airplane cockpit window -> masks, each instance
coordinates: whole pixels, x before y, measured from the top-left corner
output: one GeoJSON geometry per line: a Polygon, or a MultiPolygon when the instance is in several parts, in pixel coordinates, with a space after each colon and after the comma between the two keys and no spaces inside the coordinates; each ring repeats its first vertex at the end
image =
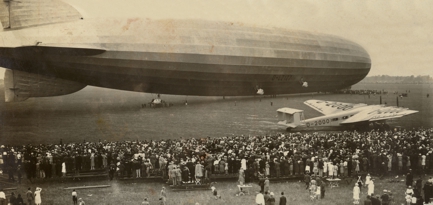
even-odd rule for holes
{"type": "Polygon", "coordinates": [[[348,116],[343,116],[342,119],[348,119],[348,116]]]}

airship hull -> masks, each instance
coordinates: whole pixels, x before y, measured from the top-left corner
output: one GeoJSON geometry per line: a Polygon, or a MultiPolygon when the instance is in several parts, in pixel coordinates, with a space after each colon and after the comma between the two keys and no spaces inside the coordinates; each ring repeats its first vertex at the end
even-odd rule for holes
{"type": "Polygon", "coordinates": [[[17,47],[2,51],[0,66],[15,70],[63,79],[86,85],[140,92],[183,95],[214,96],[242,96],[255,95],[258,89],[262,89],[266,95],[329,91],[345,88],[362,80],[368,73],[371,67],[371,60],[365,49],[355,43],[336,36],[277,28],[263,28],[230,23],[195,20],[148,20],[134,19],[132,24],[130,20],[97,21],[93,20],[58,24],[6,32],[14,32],[14,36],[25,41],[39,41],[40,44],[21,52],[14,51],[17,47]],[[35,51],[35,47],[56,48],[58,52],[35,51]],[[120,26],[109,26],[114,21],[120,26]],[[45,29],[50,32],[36,32],[35,28],[39,31],[45,29]],[[62,49],[76,49],[71,52],[62,49]],[[86,48],[96,52],[86,52],[86,48]]]}

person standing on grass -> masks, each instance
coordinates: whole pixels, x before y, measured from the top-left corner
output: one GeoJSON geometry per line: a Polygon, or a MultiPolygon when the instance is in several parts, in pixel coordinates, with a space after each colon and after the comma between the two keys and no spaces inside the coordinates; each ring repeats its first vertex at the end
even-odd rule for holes
{"type": "Polygon", "coordinates": [[[269,205],[269,204],[268,200],[270,196],[269,197],[269,193],[265,191],[264,198],[264,203],[265,205],[269,205]]]}
{"type": "Polygon", "coordinates": [[[381,196],[382,201],[382,205],[389,205],[390,198],[388,194],[388,191],[386,190],[382,191],[385,193],[381,196]]]}
{"type": "Polygon", "coordinates": [[[142,205],[150,205],[150,203],[149,203],[147,198],[144,198],[144,202],[143,200],[142,205]]]}
{"type": "Polygon", "coordinates": [[[375,187],[373,179],[372,178],[368,184],[367,191],[367,195],[372,196],[372,195],[374,192],[374,187],[375,187]]]}
{"type": "Polygon", "coordinates": [[[371,202],[370,197],[368,194],[365,201],[364,200],[364,205],[372,205],[372,200],[371,202]]]}
{"type": "Polygon", "coordinates": [[[42,201],[41,203],[41,193],[42,189],[38,187],[37,186],[35,193],[34,191],[35,199],[35,205],[41,205],[42,201]]]}
{"type": "Polygon", "coordinates": [[[26,193],[27,201],[28,205],[33,205],[34,197],[33,193],[32,192],[30,187],[29,187],[27,192],[26,193]]]}
{"type": "Polygon", "coordinates": [[[272,192],[271,192],[268,199],[267,200],[267,204],[270,205],[275,205],[275,201],[276,201],[274,197],[274,193],[272,192]]]}
{"type": "Polygon", "coordinates": [[[2,189],[0,189],[0,205],[6,205],[6,196],[2,189]]]}
{"type": "Polygon", "coordinates": [[[369,182],[370,184],[371,178],[371,177],[369,173],[368,172],[366,178],[365,182],[365,186],[368,186],[369,182]]]}
{"type": "Polygon", "coordinates": [[[407,205],[411,205],[412,198],[411,194],[407,194],[405,198],[406,204],[407,205]]]}
{"type": "Polygon", "coordinates": [[[83,199],[81,198],[78,199],[79,204],[77,205],[85,205],[85,203],[83,199]]]}
{"type": "Polygon", "coordinates": [[[305,187],[306,190],[310,188],[309,187],[311,179],[309,174],[307,173],[305,173],[304,180],[304,181],[306,185],[306,189],[305,187]]]}
{"type": "Polygon", "coordinates": [[[17,205],[17,198],[15,196],[14,192],[11,192],[11,195],[9,199],[9,204],[12,205],[17,205]]]}
{"type": "Polygon", "coordinates": [[[256,201],[256,205],[265,205],[264,197],[262,193],[263,192],[258,192],[256,196],[255,203],[256,201]]]}
{"type": "Polygon", "coordinates": [[[72,194],[72,200],[74,205],[77,205],[78,201],[77,192],[76,193],[75,189],[73,189],[72,194]]]}
{"type": "Polygon", "coordinates": [[[281,192],[281,196],[279,200],[279,205],[286,205],[287,204],[287,200],[285,196],[284,197],[284,192],[281,192]]]}
{"type": "Polygon", "coordinates": [[[214,199],[217,200],[219,198],[221,198],[220,194],[219,196],[217,190],[213,185],[211,188],[211,190],[213,194],[214,199]]]}
{"type": "Polygon", "coordinates": [[[17,204],[19,205],[23,205],[24,203],[24,201],[21,195],[22,194],[18,194],[16,201],[17,204]]]}
{"type": "Polygon", "coordinates": [[[270,182],[268,178],[269,177],[266,177],[264,183],[264,190],[265,192],[269,192],[270,186],[270,182]]]}
{"type": "Polygon", "coordinates": [[[411,172],[411,170],[409,170],[409,172],[406,176],[406,186],[408,187],[413,185],[413,176],[411,172]]]}
{"type": "Polygon", "coordinates": [[[66,175],[66,164],[63,160],[62,164],[62,168],[61,173],[62,171],[62,177],[65,177],[66,175]]]}
{"type": "Polygon", "coordinates": [[[355,185],[353,189],[353,197],[354,201],[353,204],[359,204],[360,198],[360,189],[357,182],[356,184],[355,182],[355,185]]]}
{"type": "Polygon", "coordinates": [[[372,205],[381,205],[381,204],[380,200],[376,197],[375,197],[373,193],[371,196],[372,205]]]}
{"type": "Polygon", "coordinates": [[[160,197],[162,201],[162,204],[165,205],[166,205],[167,196],[166,192],[165,187],[162,187],[162,189],[160,193],[160,197]]]}
{"type": "Polygon", "coordinates": [[[320,197],[322,200],[325,196],[325,189],[326,185],[324,180],[321,180],[320,187],[320,195],[321,195],[320,197]]]}

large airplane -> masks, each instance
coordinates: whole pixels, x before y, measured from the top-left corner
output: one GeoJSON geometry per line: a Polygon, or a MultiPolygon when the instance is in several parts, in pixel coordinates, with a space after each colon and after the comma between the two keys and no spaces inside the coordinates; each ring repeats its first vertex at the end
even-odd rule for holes
{"type": "Polygon", "coordinates": [[[278,124],[281,125],[286,126],[288,131],[293,131],[294,128],[300,129],[307,129],[318,130],[331,127],[352,128],[361,128],[363,129],[368,128],[370,123],[384,123],[386,120],[398,118],[419,112],[406,108],[381,105],[369,105],[361,103],[357,104],[318,100],[306,100],[304,103],[305,104],[324,115],[322,116],[308,119],[304,119],[303,110],[301,110],[290,108],[281,108],[277,110],[279,120],[278,124]]]}
{"type": "MultiPolygon", "coordinates": [[[[23,101],[31,97],[45,97],[69,94],[80,90],[88,85],[121,90],[162,94],[209,96],[250,96],[260,94],[270,95],[330,91],[347,88],[363,79],[371,69],[370,57],[366,50],[356,43],[337,36],[278,28],[268,28],[236,23],[187,19],[183,20],[178,19],[156,20],[138,17],[130,18],[94,18],[83,15],[93,12],[59,0],[9,0],[0,2],[0,67],[6,68],[4,83],[6,102],[23,101]]],[[[99,9],[110,6],[110,2],[104,2],[99,9]]]]}

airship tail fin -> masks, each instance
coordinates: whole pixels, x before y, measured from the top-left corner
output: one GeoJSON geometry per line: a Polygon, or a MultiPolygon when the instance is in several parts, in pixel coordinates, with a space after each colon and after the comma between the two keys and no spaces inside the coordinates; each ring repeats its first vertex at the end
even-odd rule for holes
{"type": "Polygon", "coordinates": [[[31,97],[44,97],[57,96],[69,94],[83,89],[86,85],[72,81],[57,78],[34,74],[29,73],[21,71],[6,69],[5,74],[4,82],[5,98],[5,102],[16,102],[23,101],[31,97]]]}
{"type": "Polygon", "coordinates": [[[3,29],[17,29],[36,26],[58,23],[67,22],[81,19],[81,14],[74,8],[70,5],[62,1],[58,0],[7,0],[3,1],[0,1],[0,23],[3,29]]]}

